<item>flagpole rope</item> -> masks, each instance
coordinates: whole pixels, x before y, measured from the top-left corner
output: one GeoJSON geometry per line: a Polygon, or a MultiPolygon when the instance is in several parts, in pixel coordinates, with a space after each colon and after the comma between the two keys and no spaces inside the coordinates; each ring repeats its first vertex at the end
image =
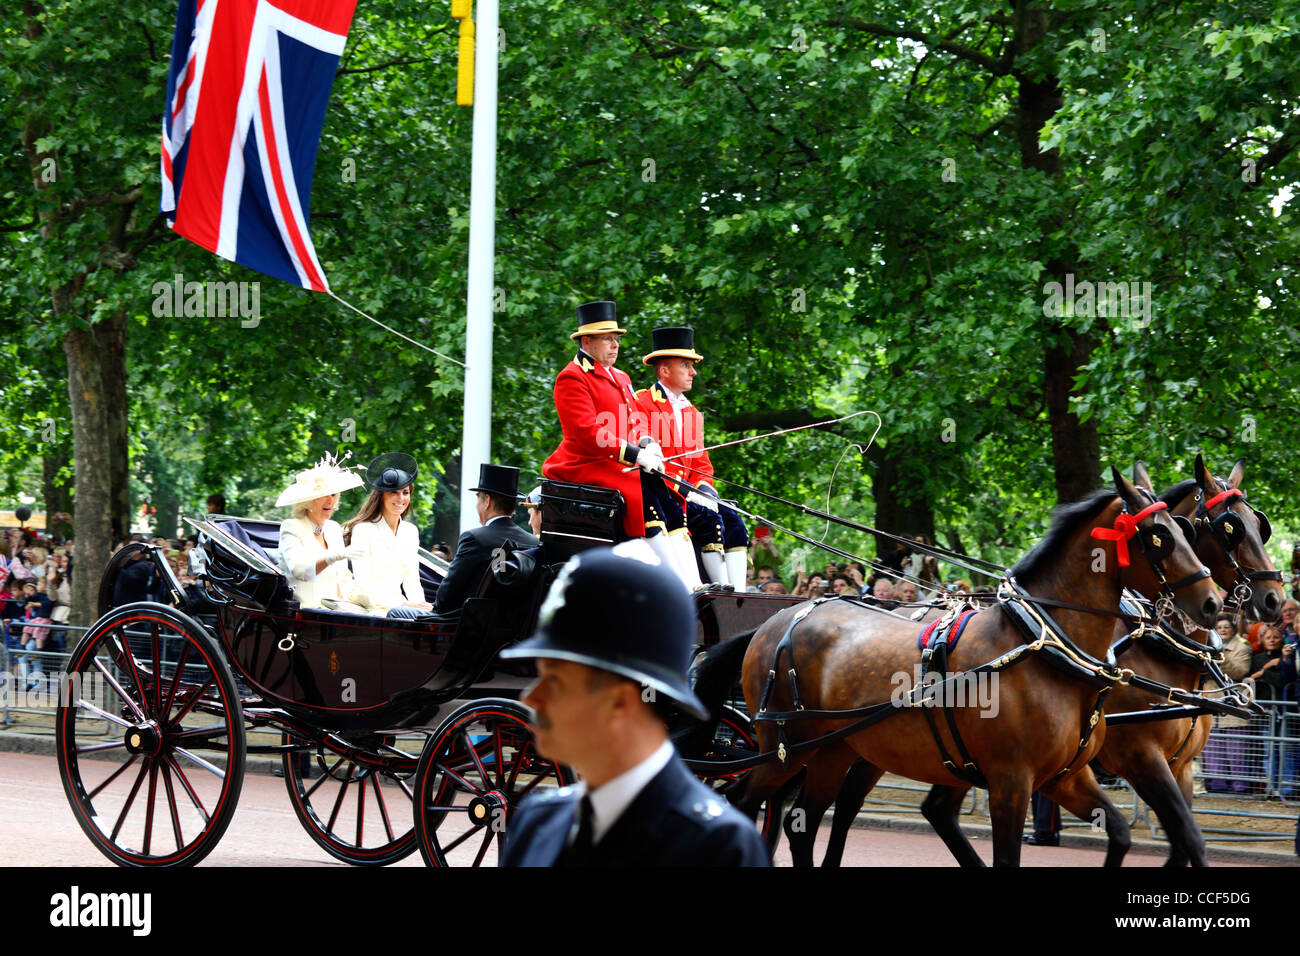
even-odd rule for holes
{"type": "Polygon", "coordinates": [[[331,290],[326,288],[327,295],[358,314],[391,333],[415,346],[449,361],[464,368],[468,367],[465,363],[429,347],[386,325],[340,297],[331,290]]]}

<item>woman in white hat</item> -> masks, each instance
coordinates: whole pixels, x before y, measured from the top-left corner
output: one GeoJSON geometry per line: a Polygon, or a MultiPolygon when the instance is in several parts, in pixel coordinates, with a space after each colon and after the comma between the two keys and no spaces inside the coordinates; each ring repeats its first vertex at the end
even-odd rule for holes
{"type": "Polygon", "coordinates": [[[352,563],[357,586],[370,598],[371,612],[396,617],[406,616],[406,612],[392,613],[395,609],[410,608],[419,611],[431,611],[434,607],[424,600],[424,593],[419,574],[418,552],[419,542],[418,530],[412,522],[403,520],[410,510],[417,467],[414,457],[401,453],[388,453],[375,458],[367,468],[366,480],[370,493],[359,512],[343,526],[343,537],[354,557],[352,563]]]}
{"type": "Polygon", "coordinates": [[[281,567],[289,579],[300,605],[305,608],[325,607],[325,601],[344,601],[367,607],[370,601],[356,585],[345,561],[351,556],[345,548],[341,526],[331,518],[337,507],[341,492],[361,486],[362,480],[356,473],[340,467],[340,463],[328,454],[312,468],[297,474],[295,482],[278,497],[276,506],[293,506],[293,516],[281,523],[279,545],[281,567]]]}

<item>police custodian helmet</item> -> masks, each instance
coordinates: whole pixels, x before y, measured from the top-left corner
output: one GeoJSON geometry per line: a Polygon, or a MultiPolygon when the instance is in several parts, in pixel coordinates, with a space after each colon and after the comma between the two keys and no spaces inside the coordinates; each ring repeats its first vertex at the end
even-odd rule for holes
{"type": "Polygon", "coordinates": [[[675,572],[668,569],[642,539],[634,539],[612,548],[594,548],[579,553],[566,564],[550,589],[540,611],[537,632],[527,640],[500,653],[501,658],[544,658],[570,661],[618,674],[647,686],[689,715],[706,720],[708,711],[688,686],[686,675],[696,631],[694,607],[675,572]]]}

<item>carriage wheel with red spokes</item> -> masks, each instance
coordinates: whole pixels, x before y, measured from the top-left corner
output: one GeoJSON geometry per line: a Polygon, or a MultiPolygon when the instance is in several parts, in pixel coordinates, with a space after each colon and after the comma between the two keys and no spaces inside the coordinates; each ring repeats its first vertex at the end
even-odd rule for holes
{"type": "MultiPolygon", "coordinates": [[[[757,755],[758,751],[757,735],[752,722],[743,712],[729,705],[724,705],[714,728],[713,737],[708,750],[700,759],[712,761],[742,760],[757,755]]],[[[743,769],[728,773],[711,776],[707,774],[698,774],[700,780],[723,797],[739,792],[743,787],[745,777],[753,770],[743,769]]],[[[759,828],[765,833],[772,824],[774,808],[768,800],[760,811],[759,828]]]]}
{"type": "Polygon", "coordinates": [[[176,866],[197,863],[216,845],[233,815],[244,777],[245,743],[242,712],[233,677],[218,644],[197,621],[172,608],[156,603],[137,603],[118,608],[100,618],[76,646],[64,673],[56,724],[58,762],[64,790],[79,824],[101,852],[122,866],[176,866]]]}
{"type": "MultiPolygon", "coordinates": [[[[757,738],[752,722],[741,712],[732,706],[723,705],[708,750],[699,758],[708,761],[721,761],[740,760],[758,753],[757,738]]],[[[749,768],[712,776],[699,773],[699,779],[714,790],[723,794],[749,773],[749,768]]]]}
{"type": "Polygon", "coordinates": [[[513,700],[491,698],[467,703],[445,720],[426,744],[416,773],[415,830],[422,856],[428,866],[495,866],[512,813],[526,795],[573,783],[573,771],[538,754],[528,709],[513,700]]]}
{"type": "Polygon", "coordinates": [[[297,818],[314,841],[335,858],[356,865],[382,866],[401,860],[415,850],[416,844],[412,822],[413,780],[419,756],[402,748],[411,744],[406,738],[370,735],[363,741],[348,741],[386,764],[383,769],[338,755],[318,745],[313,754],[307,742],[286,732],[282,742],[301,746],[298,752],[286,752],[283,758],[284,777],[297,818]],[[313,777],[304,779],[300,762],[304,753],[310,758],[313,777]]]}

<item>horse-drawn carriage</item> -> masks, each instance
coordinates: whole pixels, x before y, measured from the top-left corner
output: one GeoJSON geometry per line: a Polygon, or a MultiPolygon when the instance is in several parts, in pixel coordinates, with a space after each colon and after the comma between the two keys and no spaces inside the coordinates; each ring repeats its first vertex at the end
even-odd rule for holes
{"type": "MultiPolygon", "coordinates": [[[[1156,500],[1143,469],[1140,488],[1115,475],[1116,489],[1062,510],[1045,540],[1008,573],[988,613],[964,615],[950,599],[908,615],[884,614],[856,598],[819,600],[711,589],[696,594],[697,641],[705,649],[736,635],[698,668],[696,690],[719,720],[702,728],[675,728],[678,746],[696,773],[721,785],[750,814],[767,804],[767,832],[774,840],[788,785],[799,782],[814,825],[833,799],[838,807],[832,847],[841,846],[847,819],[884,770],[935,784],[923,811],[961,862],[980,862],[956,825],[961,796],[973,785],[989,788],[997,862],[1016,863],[1029,790],[1042,789],[1078,815],[1104,812],[1115,863],[1127,847],[1128,826],[1099,790],[1087,764],[1102,748],[1103,711],[1137,724],[1124,771],[1165,820],[1187,817],[1178,789],[1190,790],[1189,761],[1204,740],[1203,713],[1249,714],[1246,701],[1199,690],[1204,668],[1228,691],[1211,646],[1173,637],[1195,664],[1140,674],[1115,659],[1134,640],[1112,636],[1117,619],[1152,634],[1168,620],[1205,627],[1220,607],[1210,575],[1242,606],[1269,620],[1280,610],[1280,577],[1263,550],[1268,521],[1242,500],[1239,465],[1229,480],[1213,479],[1198,459],[1196,477],[1156,500]],[[982,675],[1002,678],[996,716],[957,706],[938,693],[954,681],[982,675]],[[1104,703],[1131,687],[1149,695],[1125,706],[1154,708],[1116,715],[1104,703]],[[1113,541],[1118,570],[1095,571],[1095,539],[1113,541]],[[925,678],[899,700],[894,683],[920,660],[925,678]],[[1154,602],[1144,610],[1120,604],[1126,587],[1154,602]],[[739,677],[748,710],[728,708],[739,677]],[[1173,743],[1137,729],[1168,725],[1173,743]],[[968,636],[955,648],[962,621],[969,618],[968,636]]],[[[457,618],[410,622],[298,607],[269,552],[274,525],[243,520],[194,522],[203,535],[203,600],[187,599],[156,550],[139,544],[117,553],[104,575],[100,618],[71,655],[69,688],[58,713],[58,751],[64,786],[79,822],[102,852],[123,865],[194,863],[212,849],[234,813],[247,753],[278,754],[297,816],[315,841],[338,859],[364,864],[387,864],[419,848],[429,865],[492,862],[517,800],[534,789],[568,782],[571,773],[538,755],[519,693],[531,677],[496,661],[499,650],[532,631],[539,604],[560,566],[577,551],[620,538],[622,499],[605,489],[544,482],[542,546],[537,554],[502,555],[457,618]],[[141,554],[156,563],[171,599],[114,607],[111,596],[121,567],[141,554]],[[89,720],[108,721],[121,739],[91,735],[89,720]],[[248,734],[268,731],[279,739],[250,744],[248,734]]],[[[1193,823],[1169,824],[1176,860],[1204,861],[1203,841],[1193,823]]],[[[422,572],[432,584],[443,571],[429,555],[422,572]]],[[[810,844],[794,854],[810,863],[810,844]]]]}
{"type": "MultiPolygon", "coordinates": [[[[211,851],[229,824],[239,798],[247,755],[277,756],[296,815],[312,839],[331,855],[348,863],[382,865],[401,859],[418,847],[430,866],[493,863],[513,807],[530,791],[572,782],[572,772],[538,754],[520,694],[531,678],[530,665],[497,662],[500,649],[531,634],[542,598],[563,561],[584,548],[613,542],[620,536],[622,500],[616,491],[545,481],[541,549],[537,555],[501,555],[458,615],[413,621],[299,606],[275,558],[276,524],[240,518],[197,520],[200,595],[186,594],[157,547],[132,543],[114,554],[101,581],[98,619],[72,652],[57,720],[58,759],[65,790],[78,822],[99,850],[122,866],[191,865],[211,851]],[[121,604],[113,599],[120,575],[133,561],[153,562],[158,600],[121,604]]],[[[709,589],[696,595],[699,644],[706,646],[756,625],[791,602],[790,598],[709,589]]],[[[725,713],[710,757],[727,756],[730,744],[752,745],[752,732],[741,714],[725,713]]],[[[421,578],[430,597],[447,566],[422,551],[421,578]]]]}

